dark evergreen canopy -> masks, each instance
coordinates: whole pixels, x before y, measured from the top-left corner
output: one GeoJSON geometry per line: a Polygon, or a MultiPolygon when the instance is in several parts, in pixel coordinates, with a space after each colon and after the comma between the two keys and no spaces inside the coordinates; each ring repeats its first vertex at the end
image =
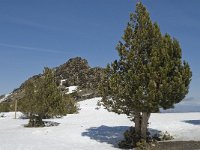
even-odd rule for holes
{"type": "MultiPolygon", "coordinates": [[[[157,23],[152,23],[148,12],[141,2],[137,3],[135,13],[130,15],[130,21],[129,21],[122,37],[122,41],[118,42],[117,49],[120,58],[107,66],[100,89],[102,97],[102,103],[108,110],[120,113],[124,113],[131,117],[146,118],[146,127],[151,112],[158,112],[160,108],[168,109],[173,107],[177,103],[184,99],[185,96],[188,92],[192,74],[188,63],[182,60],[182,52],[178,41],[167,34],[163,35],[162,34],[157,23]]],[[[141,125],[144,120],[141,120],[141,125]]]]}
{"type": "Polygon", "coordinates": [[[25,113],[29,115],[30,119],[29,126],[43,126],[43,124],[42,119],[46,117],[62,116],[68,113],[72,113],[76,111],[77,109],[74,101],[69,95],[65,95],[65,94],[61,92],[61,90],[57,87],[55,78],[53,70],[45,67],[43,76],[42,76],[36,80],[32,81],[28,81],[25,86],[24,95],[23,99],[21,100],[20,101],[20,110],[25,113]]]}

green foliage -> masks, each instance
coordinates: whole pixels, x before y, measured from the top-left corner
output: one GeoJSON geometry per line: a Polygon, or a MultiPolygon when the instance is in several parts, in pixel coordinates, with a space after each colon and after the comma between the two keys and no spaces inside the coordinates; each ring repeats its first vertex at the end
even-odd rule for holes
{"type": "MultiPolygon", "coordinates": [[[[101,81],[101,77],[104,69],[99,67],[95,67],[93,68],[89,66],[87,60],[80,57],[76,57],[70,59],[65,63],[53,69],[56,85],[64,92],[62,93],[66,93],[66,88],[70,86],[78,86],[80,90],[88,90],[92,91],[90,98],[91,98],[99,96],[98,89],[97,91],[100,81],[101,81]],[[61,80],[66,80],[64,81],[63,81],[61,86],[61,80]]],[[[43,74],[39,74],[31,77],[23,83],[22,83],[20,87],[14,90],[9,97],[8,96],[6,101],[12,102],[11,101],[19,100],[19,104],[22,99],[23,99],[25,86],[27,85],[27,82],[33,82],[34,84],[44,76],[43,74]]],[[[78,96],[78,100],[83,99],[87,99],[87,97],[82,96],[79,92],[80,98],[78,96]]],[[[5,96],[3,94],[0,98],[5,96]]]]}
{"type": "Polygon", "coordinates": [[[6,102],[2,102],[1,104],[0,102],[0,112],[9,112],[11,108],[10,107],[10,103],[6,102]]]}
{"type": "Polygon", "coordinates": [[[101,75],[103,71],[103,69],[99,67],[97,67],[91,68],[88,64],[87,60],[83,59],[80,57],[75,57],[77,58],[72,58],[64,64],[56,68],[55,74],[58,82],[59,83],[61,79],[66,79],[66,82],[63,84],[65,87],[77,85],[78,86],[82,89],[89,89],[96,90],[99,84],[101,79],[101,75]]]}
{"type": "Polygon", "coordinates": [[[136,147],[137,150],[149,150],[154,148],[158,141],[163,141],[175,139],[167,132],[159,132],[155,134],[151,135],[148,131],[147,133],[148,137],[147,136],[147,140],[142,139],[136,134],[135,127],[130,127],[129,129],[124,132],[124,140],[123,140],[118,144],[119,148],[127,149],[131,149],[136,147]]]}
{"type": "Polygon", "coordinates": [[[44,75],[38,82],[37,80],[37,85],[35,91],[34,89],[36,95],[37,103],[36,102],[37,107],[38,108],[34,109],[33,113],[39,114],[43,116],[51,116],[62,115],[66,114],[66,109],[65,102],[63,99],[62,93],[61,92],[57,87],[55,80],[53,71],[51,69],[47,68],[46,67],[44,71],[44,75]]]}
{"type": "Polygon", "coordinates": [[[137,134],[136,135],[135,129],[134,127],[130,127],[130,129],[124,132],[124,137],[125,139],[123,141],[119,142],[118,146],[120,147],[118,148],[130,149],[136,147],[136,143],[140,141],[140,139],[137,134]]]}
{"type": "Polygon", "coordinates": [[[167,131],[163,133],[161,133],[159,137],[160,141],[173,140],[174,139],[173,136],[171,136],[167,131]]]}
{"type": "Polygon", "coordinates": [[[98,95],[94,90],[90,89],[85,89],[87,88],[83,89],[81,88],[79,86],[77,90],[77,91],[74,92],[70,94],[76,101],[80,101],[93,98],[98,96],[98,95]],[[79,90],[79,88],[80,88],[82,90],[79,90]]]}
{"type": "Polygon", "coordinates": [[[130,116],[134,116],[135,110],[142,112],[158,112],[160,108],[166,109],[171,108],[182,100],[188,92],[192,74],[189,65],[184,61],[182,61],[182,52],[179,43],[176,39],[172,39],[168,34],[162,35],[160,31],[159,27],[156,23],[152,23],[146,8],[141,3],[137,3],[135,14],[131,14],[129,22],[122,38],[124,42],[119,42],[117,49],[120,58],[109,65],[105,71],[100,88],[102,97],[102,102],[105,107],[110,110],[119,113],[124,113],[130,116]]]}
{"type": "Polygon", "coordinates": [[[124,140],[123,140],[118,144],[119,148],[127,149],[131,149],[137,147],[137,150],[147,150],[147,149],[149,150],[151,146],[155,144],[157,139],[158,139],[157,137],[161,137],[163,135],[157,134],[157,136],[156,137],[152,136],[154,137],[151,137],[149,132],[146,134],[148,135],[147,139],[148,139],[147,141],[143,139],[140,139],[140,138],[136,132],[134,127],[130,127],[128,131],[127,129],[124,133],[124,140]]]}
{"type": "Polygon", "coordinates": [[[67,86],[72,86],[76,85],[83,86],[84,89],[87,85],[85,81],[87,81],[88,80],[87,73],[90,68],[88,64],[87,60],[83,59],[79,57],[77,57],[75,58],[69,59],[69,61],[57,68],[55,73],[57,77],[60,77],[60,79],[67,79],[67,80],[64,85],[64,86],[69,87],[67,86]]]}
{"type": "Polygon", "coordinates": [[[66,104],[64,104],[66,108],[66,113],[68,114],[72,114],[77,112],[78,108],[78,107],[74,99],[69,95],[65,95],[63,96],[64,100],[64,103],[66,104]]]}
{"type": "Polygon", "coordinates": [[[45,67],[44,72],[44,76],[36,80],[27,82],[24,89],[24,97],[19,102],[19,108],[20,110],[28,115],[30,119],[29,124],[28,126],[32,127],[33,126],[42,126],[44,125],[41,120],[46,117],[62,116],[68,113],[72,113],[76,112],[77,108],[73,99],[69,96],[64,95],[58,87],[57,87],[54,75],[54,72],[50,69],[45,67]]]}
{"type": "Polygon", "coordinates": [[[41,117],[40,116],[32,115],[31,114],[29,122],[26,126],[25,124],[25,127],[44,127],[45,126],[44,122],[43,122],[41,117]]]}
{"type": "Polygon", "coordinates": [[[119,55],[119,60],[116,60],[107,66],[107,67],[102,78],[102,82],[99,88],[102,97],[101,104],[105,106],[109,110],[121,114],[125,114],[131,118],[135,123],[136,131],[140,136],[141,138],[146,140],[147,136],[146,133],[149,117],[152,112],[159,112],[160,108],[166,109],[173,108],[175,104],[183,100],[188,91],[192,75],[188,62],[182,61],[182,51],[178,41],[176,39],[172,38],[168,34],[162,35],[158,26],[157,23],[152,23],[148,12],[141,2],[137,3],[135,13],[130,15],[130,21],[129,21],[122,37],[122,41],[119,42],[116,48],[119,55]],[[136,115],[140,117],[135,118],[136,115]]]}
{"type": "Polygon", "coordinates": [[[140,140],[138,143],[137,141],[136,148],[137,146],[136,150],[151,150],[151,146],[150,143],[146,142],[146,140],[142,140],[144,139],[140,140]]]}
{"type": "Polygon", "coordinates": [[[37,109],[37,105],[34,104],[37,103],[36,94],[36,85],[32,82],[34,81],[28,81],[24,86],[24,92],[23,96],[24,94],[23,98],[18,100],[18,110],[22,112],[23,112],[28,115],[29,114],[33,114],[34,109],[37,109]]]}

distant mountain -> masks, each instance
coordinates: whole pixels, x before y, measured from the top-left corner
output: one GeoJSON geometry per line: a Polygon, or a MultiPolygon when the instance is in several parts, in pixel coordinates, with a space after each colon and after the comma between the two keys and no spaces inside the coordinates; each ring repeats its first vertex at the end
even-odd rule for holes
{"type": "MultiPolygon", "coordinates": [[[[62,92],[67,92],[67,87],[74,86],[78,86],[78,89],[76,93],[75,98],[78,100],[95,97],[96,96],[98,96],[98,92],[97,89],[101,79],[101,75],[102,75],[104,69],[100,67],[93,67],[95,68],[90,67],[87,60],[80,57],[70,58],[66,63],[52,69],[55,71],[55,77],[58,87],[59,87],[64,91],[62,92]]],[[[3,94],[0,98],[0,104],[2,99],[2,103],[10,103],[11,108],[15,104],[13,104],[15,100],[19,100],[23,98],[24,94],[24,87],[28,81],[33,80],[33,81],[43,76],[43,74],[38,74],[40,75],[35,75],[27,80],[23,83],[22,83],[20,87],[14,90],[6,97],[3,94]]]]}

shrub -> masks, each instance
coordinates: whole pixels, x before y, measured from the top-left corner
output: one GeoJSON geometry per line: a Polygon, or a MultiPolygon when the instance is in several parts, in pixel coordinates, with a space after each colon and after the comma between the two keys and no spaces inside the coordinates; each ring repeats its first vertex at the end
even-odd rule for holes
{"type": "Polygon", "coordinates": [[[4,103],[0,103],[0,112],[9,112],[10,110],[10,103],[6,102],[2,102],[4,103]]]}
{"type": "Polygon", "coordinates": [[[124,138],[126,138],[117,145],[121,148],[129,149],[135,147],[136,147],[136,143],[139,142],[140,138],[135,132],[135,128],[134,127],[130,127],[129,130],[125,131],[124,134],[124,138]]]}
{"type": "Polygon", "coordinates": [[[150,132],[147,132],[147,139],[145,140],[146,139],[141,139],[141,137],[136,134],[135,129],[134,127],[130,127],[129,130],[125,131],[124,134],[124,140],[120,142],[119,142],[118,146],[120,147],[118,148],[129,149],[137,147],[137,150],[149,150],[154,146],[155,146],[157,141],[173,140],[172,139],[174,138],[167,132],[161,132],[154,135],[150,135],[150,132]]]}

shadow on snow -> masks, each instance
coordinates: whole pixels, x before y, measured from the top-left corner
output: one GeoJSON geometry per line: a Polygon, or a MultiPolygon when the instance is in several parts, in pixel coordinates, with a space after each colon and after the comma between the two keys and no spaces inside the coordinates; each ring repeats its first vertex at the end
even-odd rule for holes
{"type": "Polygon", "coordinates": [[[113,145],[114,147],[118,147],[118,143],[124,138],[123,135],[124,132],[129,129],[129,126],[118,126],[112,127],[101,125],[103,126],[97,127],[92,127],[88,129],[87,130],[87,131],[82,133],[82,136],[86,136],[91,138],[92,139],[102,143],[107,143],[113,145]]]}
{"type": "MultiPolygon", "coordinates": [[[[112,146],[117,148],[120,141],[124,140],[124,132],[127,130],[129,130],[130,126],[117,126],[111,127],[103,125],[99,127],[92,127],[86,130],[86,132],[84,132],[83,131],[82,136],[86,136],[89,137],[89,138],[97,141],[103,143],[111,144],[112,146]]],[[[159,134],[162,132],[157,130],[149,128],[150,129],[148,129],[151,134],[152,135],[159,134]]]]}
{"type": "Polygon", "coordinates": [[[188,123],[194,125],[200,125],[200,120],[185,120],[182,122],[188,123]]]}

